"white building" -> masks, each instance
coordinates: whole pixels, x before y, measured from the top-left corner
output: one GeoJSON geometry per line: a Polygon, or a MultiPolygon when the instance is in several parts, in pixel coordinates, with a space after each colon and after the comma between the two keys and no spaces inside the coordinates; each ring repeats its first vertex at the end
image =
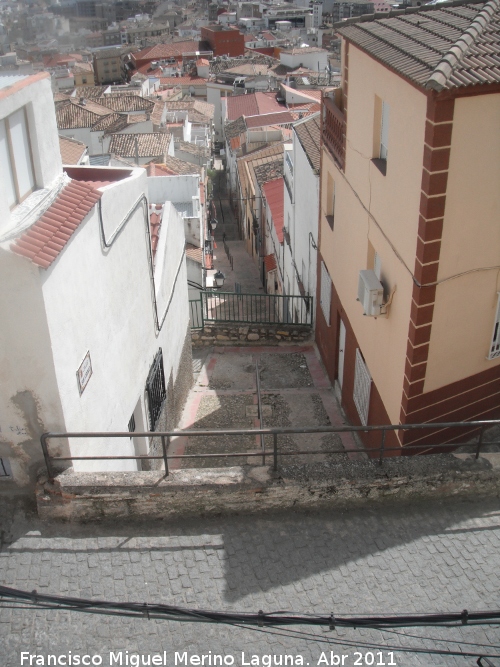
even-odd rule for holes
{"type": "Polygon", "coordinates": [[[284,209],[285,241],[283,249],[283,273],[287,294],[316,297],[317,232],[319,208],[320,140],[320,112],[311,116],[295,123],[293,127],[293,146],[286,145],[284,153],[284,209]]]}
{"type": "Polygon", "coordinates": [[[301,66],[316,72],[323,72],[327,69],[328,63],[328,51],[324,49],[316,47],[294,47],[294,48],[280,51],[280,63],[294,69],[301,66]]]}
{"type": "MultiPolygon", "coordinates": [[[[9,477],[0,478],[0,490],[31,492],[42,458],[39,436],[44,432],[135,431],[157,427],[174,427],[192,379],[183,223],[177,214],[167,215],[161,226],[153,265],[146,172],[143,168],[101,168],[78,166],[62,168],[49,74],[43,73],[28,77],[2,78],[0,93],[0,278],[1,284],[0,366],[3,394],[0,404],[0,460],[9,477]],[[152,392],[150,374],[155,360],[159,390],[152,392]]],[[[107,455],[139,455],[147,453],[150,444],[134,436],[118,439],[76,439],[51,441],[51,454],[78,456],[107,455]]],[[[74,470],[138,470],[136,460],[74,462],[74,470]]]]}

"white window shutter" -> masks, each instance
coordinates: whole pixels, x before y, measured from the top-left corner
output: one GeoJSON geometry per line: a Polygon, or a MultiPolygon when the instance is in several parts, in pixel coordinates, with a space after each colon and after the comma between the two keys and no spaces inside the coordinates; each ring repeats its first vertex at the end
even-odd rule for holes
{"type": "Polygon", "coordinates": [[[371,385],[371,377],[368,369],[358,348],[356,349],[355,372],[353,398],[362,425],[367,425],[370,399],[371,385]]]}
{"type": "Polygon", "coordinates": [[[11,115],[8,120],[11,138],[11,143],[15,166],[20,200],[21,200],[34,189],[35,184],[32,163],[28,131],[24,108],[11,115]]]}
{"type": "Polygon", "coordinates": [[[323,261],[321,264],[321,274],[320,297],[320,305],[322,309],[325,319],[328,325],[330,325],[331,292],[332,290],[332,282],[327,269],[323,261]]]}
{"type": "Polygon", "coordinates": [[[7,133],[6,123],[3,119],[0,123],[0,168],[3,178],[2,178],[9,207],[13,207],[17,203],[17,199],[10,155],[7,133]]]}

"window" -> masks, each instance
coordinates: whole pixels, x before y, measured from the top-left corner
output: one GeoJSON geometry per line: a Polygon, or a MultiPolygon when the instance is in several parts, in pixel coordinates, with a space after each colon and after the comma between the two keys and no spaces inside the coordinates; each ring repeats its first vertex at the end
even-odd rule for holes
{"type": "Polygon", "coordinates": [[[494,322],[492,338],[488,359],[494,359],[500,357],[500,291],[498,297],[495,320],[494,322]]]}
{"type": "Polygon", "coordinates": [[[371,377],[359,348],[356,349],[355,372],[353,398],[362,425],[367,425],[368,421],[368,417],[370,397],[371,383],[371,377]]]}
{"type": "Polygon", "coordinates": [[[328,172],[327,179],[327,189],[326,214],[327,220],[332,231],[334,226],[335,206],[335,198],[336,194],[335,187],[335,182],[331,174],[328,172]]]}
{"type": "MultiPolygon", "coordinates": [[[[128,423],[128,431],[131,433],[135,432],[136,429],[135,416],[133,413],[128,423]]],[[[132,434],[130,437],[132,438],[132,434]]]]}
{"type": "Polygon", "coordinates": [[[35,188],[34,172],[28,128],[25,110],[23,107],[0,122],[0,163],[4,178],[8,203],[11,209],[25,199],[35,188]]]}
{"type": "Polygon", "coordinates": [[[384,176],[385,175],[387,166],[388,153],[389,119],[390,109],[387,103],[377,96],[375,96],[374,119],[373,146],[373,157],[372,161],[384,176]]]}
{"type": "Polygon", "coordinates": [[[388,142],[389,120],[389,107],[386,102],[382,102],[382,115],[381,119],[380,142],[379,157],[383,160],[387,160],[388,156],[388,142]]]}
{"type": "Polygon", "coordinates": [[[332,292],[332,282],[325,264],[322,261],[321,266],[321,273],[320,296],[320,305],[327,324],[330,327],[331,290],[332,292]]]}
{"type": "Polygon", "coordinates": [[[12,473],[9,461],[7,458],[0,458],[0,479],[8,479],[12,478],[12,473]]]}

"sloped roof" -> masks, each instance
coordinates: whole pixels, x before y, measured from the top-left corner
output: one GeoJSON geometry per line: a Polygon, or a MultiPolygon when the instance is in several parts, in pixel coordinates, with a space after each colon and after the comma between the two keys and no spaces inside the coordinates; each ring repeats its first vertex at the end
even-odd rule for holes
{"type": "Polygon", "coordinates": [[[160,76],[160,84],[165,86],[180,85],[206,86],[207,80],[203,78],[197,77],[191,77],[187,76],[181,77],[164,77],[160,76]]]}
{"type": "Polygon", "coordinates": [[[99,103],[114,111],[119,112],[152,111],[155,105],[154,101],[146,99],[138,95],[125,94],[121,93],[112,93],[99,98],[99,103]]]}
{"type": "Polygon", "coordinates": [[[101,193],[91,185],[73,180],[63,188],[55,200],[38,220],[11,245],[12,251],[29,259],[35,264],[45,269],[49,267],[62,251],[75,231],[101,197],[101,193]]]}
{"type": "Polygon", "coordinates": [[[321,133],[320,114],[318,113],[313,116],[298,122],[293,126],[301,145],[305,152],[309,162],[314,170],[319,174],[320,166],[320,145],[321,133]]]}
{"type": "Polygon", "coordinates": [[[185,152],[201,157],[210,157],[210,152],[208,148],[204,146],[199,146],[193,143],[180,140],[175,142],[175,151],[185,152]]]}
{"type": "Polygon", "coordinates": [[[154,108],[151,114],[151,119],[154,124],[157,125],[161,124],[165,103],[163,100],[156,100],[154,108]]]}
{"type": "Polygon", "coordinates": [[[159,176],[182,175],[197,175],[201,174],[201,167],[192,163],[180,159],[173,156],[167,155],[162,163],[151,163],[147,165],[147,170],[148,176],[159,176]]]}
{"type": "Polygon", "coordinates": [[[248,129],[273,125],[279,125],[289,123],[293,123],[295,119],[294,118],[289,111],[282,111],[274,113],[262,114],[255,116],[250,116],[246,117],[246,124],[248,129]]]}
{"type": "MultiPolygon", "coordinates": [[[[92,127],[92,131],[104,131],[109,129],[117,124],[122,129],[127,125],[127,121],[126,116],[116,113],[110,112],[109,114],[100,118],[92,127]]],[[[110,132],[117,131],[119,130],[114,129],[110,132]]]]}
{"type": "Polygon", "coordinates": [[[276,258],[274,254],[275,253],[264,256],[264,263],[266,272],[269,272],[276,269],[277,267],[276,258]]]}
{"type": "Polygon", "coordinates": [[[86,153],[87,149],[86,145],[82,142],[59,135],[59,143],[62,161],[63,164],[78,164],[83,155],[86,153]]]}
{"type": "Polygon", "coordinates": [[[261,114],[272,113],[282,111],[287,111],[284,105],[277,102],[275,93],[270,93],[256,92],[258,93],[232,96],[227,98],[227,112],[228,120],[233,121],[242,116],[255,116],[261,114]]]}
{"type": "Polygon", "coordinates": [[[251,153],[237,159],[237,165],[243,196],[246,196],[247,185],[247,173],[245,168],[246,164],[250,168],[275,160],[277,156],[283,156],[283,142],[278,142],[271,145],[267,145],[254,151],[251,153]]]}
{"type": "Polygon", "coordinates": [[[135,158],[137,154],[139,158],[147,157],[159,157],[167,154],[171,138],[170,133],[137,133],[135,134],[113,134],[109,146],[109,153],[123,157],[135,158]]]}
{"type": "Polygon", "coordinates": [[[186,40],[165,44],[158,44],[139,51],[133,54],[134,61],[149,60],[160,60],[181,55],[185,53],[195,52],[200,50],[198,40],[186,40]]]}
{"type": "Polygon", "coordinates": [[[191,260],[199,264],[203,265],[203,249],[187,242],[185,247],[186,253],[186,257],[191,260]]]}
{"type": "Polygon", "coordinates": [[[224,128],[224,133],[226,138],[230,140],[239,136],[246,131],[247,128],[244,116],[240,116],[239,118],[233,121],[226,124],[224,128]]]}
{"type": "Polygon", "coordinates": [[[488,2],[470,3],[448,2],[389,12],[382,19],[365,20],[350,19],[338,26],[338,33],[388,67],[423,87],[438,90],[500,82],[500,0],[492,0],[488,2]]]}
{"type": "Polygon", "coordinates": [[[94,99],[102,97],[107,86],[79,86],[74,89],[76,99],[82,97],[87,98],[94,99]]]}
{"type": "Polygon", "coordinates": [[[87,102],[82,105],[70,98],[69,100],[62,102],[56,106],[56,115],[57,125],[59,129],[66,129],[89,128],[99,121],[102,116],[106,116],[110,114],[110,110],[98,104],[87,102]]]}
{"type": "Polygon", "coordinates": [[[268,204],[279,243],[283,243],[284,233],[283,234],[284,220],[284,179],[281,177],[270,181],[264,184],[262,188],[264,196],[268,204]]]}
{"type": "Polygon", "coordinates": [[[283,154],[281,153],[278,157],[273,160],[268,160],[266,163],[258,165],[253,165],[253,169],[256,177],[257,183],[262,187],[265,183],[283,176],[283,154]]]}

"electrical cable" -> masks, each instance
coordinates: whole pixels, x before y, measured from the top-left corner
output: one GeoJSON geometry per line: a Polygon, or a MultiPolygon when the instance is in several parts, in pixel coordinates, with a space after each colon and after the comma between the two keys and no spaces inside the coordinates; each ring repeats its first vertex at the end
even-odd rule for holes
{"type": "Polygon", "coordinates": [[[382,629],[386,627],[431,626],[455,627],[465,625],[500,625],[500,610],[488,611],[470,611],[422,614],[393,614],[353,616],[311,615],[297,614],[293,612],[248,613],[238,612],[224,612],[213,610],[192,609],[162,604],[126,602],[115,602],[41,594],[36,591],[31,592],[0,586],[0,603],[3,597],[9,601],[19,600],[37,605],[43,604],[78,610],[83,609],[93,609],[111,611],[125,611],[136,615],[152,614],[160,618],[184,619],[236,623],[263,626],[309,625],[334,627],[373,628],[382,629]]]}
{"type": "Polygon", "coordinates": [[[317,643],[355,648],[368,648],[394,651],[395,653],[399,652],[420,654],[437,655],[443,655],[478,658],[476,657],[500,658],[500,653],[496,654],[484,653],[484,651],[476,652],[450,651],[442,649],[430,649],[419,647],[399,647],[361,641],[357,641],[326,638],[322,638],[314,634],[292,630],[287,628],[278,632],[274,630],[268,630],[252,626],[236,624],[232,624],[233,626],[253,631],[291,638],[296,637],[308,641],[313,641],[317,643]]]}

